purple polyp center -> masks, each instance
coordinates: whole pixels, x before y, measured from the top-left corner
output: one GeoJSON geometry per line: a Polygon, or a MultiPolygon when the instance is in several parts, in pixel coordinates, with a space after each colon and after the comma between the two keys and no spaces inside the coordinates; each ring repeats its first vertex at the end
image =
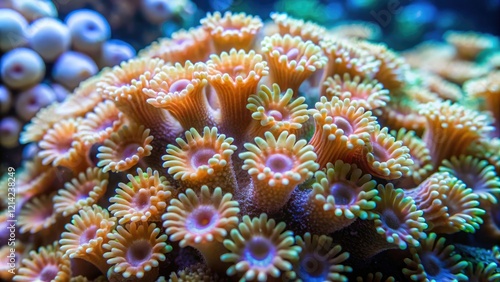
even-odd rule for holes
{"type": "Polygon", "coordinates": [[[127,260],[129,264],[135,267],[140,265],[149,259],[151,255],[152,250],[151,246],[149,242],[145,240],[137,240],[132,243],[128,249],[126,254],[127,260]]]}
{"type": "Polygon", "coordinates": [[[391,209],[384,209],[383,213],[382,211],[381,219],[385,224],[388,227],[394,230],[396,230],[400,228],[401,226],[401,222],[397,214],[391,209]]]}
{"type": "Polygon", "coordinates": [[[111,128],[114,122],[114,120],[106,120],[102,122],[99,126],[99,127],[96,128],[96,132],[103,131],[107,129],[107,128],[111,128]]]}
{"type": "Polygon", "coordinates": [[[311,280],[316,281],[320,281],[313,278],[325,278],[325,276],[327,269],[324,263],[323,257],[319,254],[313,253],[305,254],[301,260],[300,265],[300,273],[302,278],[311,278],[309,279],[304,279],[307,281],[311,280]]]}
{"type": "Polygon", "coordinates": [[[95,239],[98,228],[97,226],[93,225],[92,225],[86,229],[81,235],[79,241],[80,245],[88,243],[91,240],[95,239]]]}
{"type": "Polygon", "coordinates": [[[216,153],[213,149],[206,148],[204,149],[198,149],[191,157],[191,163],[192,167],[196,169],[201,166],[204,165],[208,165],[208,163],[209,159],[213,157],[216,153]]]}
{"type": "Polygon", "coordinates": [[[233,78],[235,78],[239,76],[243,77],[244,79],[246,76],[245,70],[244,66],[238,65],[234,67],[232,72],[233,76],[233,78]]]}
{"type": "Polygon", "coordinates": [[[59,271],[58,267],[55,265],[46,265],[42,270],[38,278],[38,281],[52,281],[55,277],[56,279],[57,274],[59,271]]]}
{"type": "Polygon", "coordinates": [[[126,145],[122,152],[123,159],[124,158],[129,158],[136,154],[137,153],[137,149],[141,146],[140,145],[136,143],[133,143],[126,145]]]}
{"type": "Polygon", "coordinates": [[[143,188],[136,193],[136,194],[134,198],[134,204],[137,210],[144,211],[150,208],[150,194],[148,190],[143,188]]]}
{"type": "Polygon", "coordinates": [[[195,233],[202,234],[213,229],[217,223],[219,219],[219,214],[217,210],[212,206],[200,206],[195,209],[187,216],[186,223],[186,227],[190,232],[195,233]]]}
{"type": "Polygon", "coordinates": [[[421,255],[421,259],[423,267],[426,273],[431,276],[437,276],[441,271],[441,264],[440,259],[435,256],[432,254],[426,254],[422,256],[421,255]]]}
{"type": "Polygon", "coordinates": [[[170,85],[169,90],[170,93],[180,92],[183,90],[187,88],[187,87],[191,82],[190,80],[186,79],[179,79],[170,85]]]}
{"type": "Polygon", "coordinates": [[[350,204],[354,202],[355,198],[354,192],[352,187],[346,183],[340,182],[338,182],[333,184],[330,188],[330,194],[334,197],[335,201],[335,204],[340,205],[346,205],[350,204]]]}
{"type": "Polygon", "coordinates": [[[241,27],[235,26],[224,26],[224,30],[227,31],[232,31],[239,32],[241,29],[241,27]]]}
{"type": "Polygon", "coordinates": [[[252,265],[252,266],[265,267],[272,263],[276,253],[276,249],[274,245],[267,238],[259,237],[254,237],[247,243],[244,249],[243,254],[244,259],[252,265]]]}
{"type": "Polygon", "coordinates": [[[297,60],[298,57],[300,53],[298,49],[297,48],[293,48],[289,50],[286,54],[287,57],[289,61],[293,60],[297,60]]]}
{"type": "Polygon", "coordinates": [[[466,187],[472,187],[476,191],[483,190],[485,186],[483,179],[479,178],[477,173],[469,172],[463,172],[461,171],[457,173],[458,177],[468,186],[466,187]]]}
{"type": "Polygon", "coordinates": [[[286,155],[277,153],[278,154],[273,154],[268,157],[265,166],[271,169],[271,171],[281,173],[286,172],[292,170],[294,166],[294,162],[293,159],[286,155]]]}
{"type": "Polygon", "coordinates": [[[180,38],[173,41],[178,45],[181,45],[186,42],[191,42],[193,41],[187,38],[180,38]]]}
{"type": "Polygon", "coordinates": [[[372,146],[373,146],[373,149],[372,153],[376,161],[378,161],[382,162],[387,160],[387,153],[385,149],[377,143],[374,142],[372,146]]]}
{"type": "Polygon", "coordinates": [[[282,121],[283,119],[283,114],[279,111],[275,110],[271,110],[268,112],[268,116],[275,118],[273,119],[277,121],[282,121]]]}
{"type": "Polygon", "coordinates": [[[343,130],[344,131],[344,135],[351,135],[354,131],[354,130],[350,122],[346,119],[342,117],[338,116],[334,117],[334,122],[338,128],[343,130]]]}
{"type": "Polygon", "coordinates": [[[93,182],[88,182],[84,184],[80,190],[76,198],[77,202],[79,200],[83,200],[88,198],[90,193],[93,189],[95,187],[95,183],[93,182]]]}

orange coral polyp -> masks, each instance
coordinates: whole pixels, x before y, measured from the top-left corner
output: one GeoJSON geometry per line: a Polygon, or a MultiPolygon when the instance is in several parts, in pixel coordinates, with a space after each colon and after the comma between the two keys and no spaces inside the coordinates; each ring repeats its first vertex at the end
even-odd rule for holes
{"type": "Polygon", "coordinates": [[[415,189],[405,191],[414,198],[418,209],[424,210],[424,217],[429,227],[429,231],[450,234],[461,231],[473,233],[478,229],[483,222],[482,217],[486,212],[479,207],[479,196],[473,193],[472,188],[467,188],[465,184],[461,181],[447,172],[439,172],[432,175],[415,189]]]}
{"type": "Polygon", "coordinates": [[[419,240],[423,239],[427,236],[424,231],[427,227],[425,220],[422,216],[424,211],[417,209],[414,200],[410,197],[405,195],[403,189],[395,189],[393,184],[388,184],[384,186],[379,184],[378,191],[377,205],[374,211],[380,216],[374,222],[377,233],[386,238],[387,242],[398,245],[399,248],[405,250],[408,246],[417,247],[420,245],[419,240]]]}
{"type": "Polygon", "coordinates": [[[368,110],[371,110],[385,106],[389,100],[389,91],[383,88],[383,85],[376,80],[372,80],[366,78],[362,80],[361,77],[357,76],[352,78],[347,72],[343,75],[336,74],[332,77],[328,77],[324,83],[327,87],[326,92],[326,96],[329,100],[335,96],[342,100],[348,98],[353,101],[358,101],[361,106],[368,110]]]}
{"type": "Polygon", "coordinates": [[[500,105],[500,71],[496,71],[491,73],[485,77],[468,81],[464,85],[464,89],[468,96],[484,101],[483,105],[492,115],[494,119],[494,124],[496,129],[493,135],[500,138],[500,107],[497,106],[500,105]]]}
{"type": "Polygon", "coordinates": [[[97,105],[92,112],[88,113],[78,126],[77,133],[78,138],[87,144],[101,143],[105,140],[109,138],[112,132],[117,132],[119,128],[126,123],[126,118],[116,107],[113,102],[107,100],[97,105]]]}
{"type": "Polygon", "coordinates": [[[87,112],[91,111],[94,107],[105,99],[105,97],[101,95],[98,90],[98,84],[101,80],[101,76],[107,71],[103,71],[102,73],[94,77],[89,78],[82,82],[73,92],[73,94],[68,95],[68,97],[55,109],[54,113],[59,116],[66,117],[72,117],[74,118],[84,116],[87,112]]]}
{"type": "Polygon", "coordinates": [[[130,182],[127,184],[120,181],[116,190],[116,195],[109,199],[111,205],[108,209],[113,215],[119,219],[119,224],[123,225],[128,222],[138,222],[136,221],[148,222],[159,221],[167,206],[167,202],[171,195],[171,187],[168,181],[163,176],[159,177],[159,172],[150,168],[145,171],[138,167],[136,176],[128,173],[127,177],[130,182]]]}
{"type": "MultiPolygon", "coordinates": [[[[362,78],[366,78],[373,79],[376,74],[379,70],[381,62],[365,50],[357,46],[356,43],[347,40],[327,38],[320,42],[320,45],[324,53],[328,58],[328,62],[324,70],[323,77],[323,83],[328,77],[332,77],[336,74],[343,75],[347,73],[352,77],[360,76],[362,78]]],[[[326,88],[324,85],[321,89],[321,95],[326,96],[326,88]]]]}
{"type": "Polygon", "coordinates": [[[302,139],[297,141],[295,135],[289,135],[288,131],[284,131],[276,138],[269,132],[265,132],[265,139],[258,137],[255,138],[256,145],[249,143],[243,144],[247,151],[239,154],[239,157],[244,160],[243,170],[247,170],[253,181],[253,188],[251,191],[251,197],[257,207],[261,210],[268,212],[275,212],[281,209],[285,205],[296,186],[304,182],[311,177],[319,167],[315,161],[316,157],[312,146],[308,145],[306,140],[302,139]]]}
{"type": "Polygon", "coordinates": [[[35,117],[31,119],[30,123],[26,125],[20,135],[20,144],[26,144],[32,142],[38,142],[43,139],[46,134],[48,130],[52,128],[54,124],[61,120],[63,118],[68,118],[69,116],[62,115],[56,114],[56,109],[60,107],[61,103],[56,102],[46,107],[41,109],[37,112],[35,117]]]}
{"type": "Polygon", "coordinates": [[[485,137],[489,132],[493,130],[490,119],[487,115],[468,109],[463,106],[446,101],[447,102],[432,102],[420,106],[419,114],[426,116],[427,124],[423,139],[429,149],[435,169],[440,165],[443,160],[449,159],[453,156],[458,156],[465,153],[467,149],[473,142],[485,137]]]}
{"type": "Polygon", "coordinates": [[[153,136],[149,135],[150,131],[149,129],[145,129],[143,125],[130,124],[124,126],[117,132],[112,133],[109,139],[105,140],[103,144],[98,148],[99,152],[97,155],[99,161],[97,165],[102,168],[103,172],[114,171],[112,172],[128,170],[138,163],[142,158],[150,155],[153,147],[149,144],[153,141],[153,136]]]}
{"type": "Polygon", "coordinates": [[[312,22],[302,20],[293,18],[284,13],[272,13],[271,17],[276,25],[278,26],[279,32],[282,36],[289,35],[294,36],[299,36],[305,41],[311,40],[314,44],[318,44],[324,37],[327,32],[325,28],[312,22]]]}
{"type": "Polygon", "coordinates": [[[370,134],[375,130],[376,118],[372,116],[371,111],[367,111],[356,101],[350,101],[350,99],[346,99],[342,101],[338,98],[334,96],[329,102],[326,97],[321,97],[320,102],[316,103],[316,108],[308,111],[313,116],[316,125],[313,137],[309,142],[313,146],[318,157],[318,162],[322,168],[329,162],[340,159],[348,160],[350,155],[357,153],[365,147],[370,141],[370,134]]]}
{"type": "Polygon", "coordinates": [[[401,178],[401,177],[410,175],[410,168],[413,164],[408,147],[403,145],[402,141],[397,141],[388,131],[387,126],[381,129],[378,124],[370,135],[371,139],[367,146],[365,158],[356,158],[352,160],[358,164],[363,171],[371,173],[373,176],[389,180],[401,178]]]}
{"type": "Polygon", "coordinates": [[[59,240],[60,248],[64,255],[72,259],[79,258],[91,263],[101,270],[105,274],[109,266],[103,257],[104,251],[101,244],[108,242],[107,234],[111,232],[116,224],[116,218],[111,217],[108,211],[97,205],[91,207],[87,206],[82,208],[78,213],[73,216],[71,222],[65,225],[66,231],[61,234],[61,239],[59,240]]]}
{"type": "Polygon", "coordinates": [[[270,68],[271,77],[273,83],[277,83],[281,89],[286,89],[291,88],[294,93],[297,98],[300,85],[315,72],[323,68],[327,63],[327,58],[323,55],[320,47],[309,41],[305,41],[299,36],[293,37],[287,34],[283,36],[276,34],[272,36],[264,38],[261,43],[262,47],[261,51],[265,56],[270,68]]]}
{"type": "Polygon", "coordinates": [[[444,36],[445,41],[454,46],[456,50],[458,57],[462,58],[466,60],[475,60],[480,53],[486,50],[491,49],[497,48],[500,44],[500,40],[495,36],[488,34],[473,32],[447,31],[444,36]]]}
{"type": "Polygon", "coordinates": [[[188,30],[180,30],[172,34],[172,38],[162,38],[152,43],[146,48],[139,52],[139,57],[158,58],[162,59],[167,63],[175,64],[176,63],[184,64],[188,61],[193,63],[206,61],[211,51],[211,39],[208,32],[206,32],[201,26],[196,28],[192,28],[188,30]]]}
{"type": "Polygon", "coordinates": [[[18,274],[14,276],[13,281],[31,282],[32,281],[49,281],[60,282],[69,281],[71,277],[70,261],[68,257],[62,255],[64,254],[59,249],[59,245],[55,243],[52,245],[39,247],[37,251],[33,250],[29,252],[29,257],[24,258],[22,261],[21,267],[18,272],[18,274]]]}
{"type": "Polygon", "coordinates": [[[391,131],[391,133],[398,141],[402,141],[404,146],[408,146],[410,157],[414,163],[410,167],[411,174],[410,179],[411,177],[413,183],[409,186],[415,186],[419,184],[427,178],[431,174],[434,169],[431,158],[429,149],[428,149],[423,141],[418,137],[414,131],[409,130],[403,128],[398,131],[391,131]]]}
{"type": "Polygon", "coordinates": [[[27,199],[45,192],[49,192],[51,187],[57,176],[57,169],[51,166],[46,166],[42,164],[42,160],[40,157],[36,157],[30,161],[26,161],[24,164],[24,169],[17,175],[16,182],[17,193],[21,196],[27,199]]]}
{"type": "Polygon", "coordinates": [[[250,123],[252,119],[251,115],[246,108],[247,100],[251,95],[257,92],[257,87],[262,77],[267,76],[269,68],[261,55],[257,54],[252,50],[248,52],[241,50],[232,49],[228,52],[222,52],[219,56],[211,54],[210,59],[207,63],[208,73],[208,79],[210,84],[216,92],[220,108],[220,116],[224,118],[221,120],[220,125],[222,132],[234,137],[243,137],[245,129],[250,123]]]}
{"type": "Polygon", "coordinates": [[[498,198],[500,194],[500,179],[495,171],[494,166],[490,165],[487,160],[481,160],[470,155],[462,155],[458,157],[453,157],[449,160],[444,160],[441,167],[439,167],[439,172],[448,172],[466,184],[467,187],[472,189],[480,198],[481,206],[487,209],[498,202],[498,198]]]}
{"type": "Polygon", "coordinates": [[[180,194],[177,199],[171,201],[166,213],[162,216],[163,226],[169,235],[171,241],[180,241],[178,245],[182,248],[189,246],[193,247],[200,251],[208,265],[216,269],[220,269],[221,265],[220,256],[224,251],[222,243],[231,229],[236,227],[239,221],[238,214],[240,211],[238,202],[232,199],[232,193],[224,193],[220,187],[215,188],[212,192],[207,186],[202,186],[198,196],[192,189],[187,189],[185,194],[180,194]]]}
{"type": "Polygon", "coordinates": [[[145,279],[145,281],[151,281],[157,278],[159,269],[158,268],[160,262],[165,261],[166,257],[165,254],[171,251],[172,247],[166,244],[167,236],[164,234],[160,235],[160,229],[153,223],[137,223],[133,222],[124,226],[118,225],[115,231],[107,235],[109,241],[102,246],[108,251],[103,256],[107,261],[112,266],[110,270],[113,274],[108,274],[108,277],[115,275],[122,276],[118,279],[128,278],[137,279],[145,279]]]}
{"type": "Polygon", "coordinates": [[[245,281],[251,281],[256,279],[259,281],[265,281],[269,278],[289,277],[296,277],[293,268],[292,263],[296,261],[301,250],[301,247],[294,245],[293,232],[285,230],[286,224],[283,222],[276,223],[275,219],[268,219],[267,214],[262,214],[258,217],[251,218],[247,215],[243,216],[242,221],[237,228],[232,229],[230,233],[230,239],[224,239],[224,245],[229,252],[221,256],[221,261],[231,263],[225,274],[231,276],[238,275],[245,281]]]}
{"type": "Polygon", "coordinates": [[[365,21],[355,21],[349,22],[341,23],[332,28],[328,31],[329,35],[340,38],[345,38],[357,40],[370,40],[379,39],[382,32],[380,26],[374,23],[365,21]]]}
{"type": "Polygon", "coordinates": [[[299,135],[302,132],[303,124],[309,120],[309,116],[307,110],[307,105],[304,97],[299,97],[293,100],[293,90],[289,89],[282,95],[281,89],[277,84],[273,84],[272,89],[262,84],[260,91],[256,94],[249,97],[248,100],[247,109],[251,111],[251,115],[253,120],[248,130],[251,138],[262,137],[267,130],[277,137],[282,132],[286,130],[291,134],[299,135]]]}
{"type": "Polygon", "coordinates": [[[459,86],[453,83],[446,80],[440,76],[435,74],[430,73],[426,73],[422,75],[423,83],[428,89],[434,93],[438,94],[439,97],[445,100],[458,101],[464,97],[463,93],[459,86]]]}
{"type": "Polygon", "coordinates": [[[101,168],[89,168],[84,172],[80,172],[77,177],[72,179],[64,184],[64,189],[60,189],[57,194],[53,199],[55,211],[65,216],[71,215],[86,206],[91,206],[97,202],[106,193],[108,182],[108,175],[102,172],[101,168]]]}
{"type": "Polygon", "coordinates": [[[358,46],[368,51],[369,54],[373,56],[381,62],[378,72],[375,74],[374,78],[378,81],[383,84],[384,88],[394,91],[402,88],[405,82],[405,77],[408,66],[405,62],[403,58],[399,56],[385,45],[383,44],[378,44],[370,43],[367,41],[362,42],[358,42],[358,46]]]}
{"type": "Polygon", "coordinates": [[[35,234],[43,230],[48,230],[52,226],[56,224],[58,218],[53,206],[53,201],[51,195],[41,195],[32,198],[28,201],[21,211],[18,218],[19,230],[21,234],[28,233],[35,234]]]}
{"type": "Polygon", "coordinates": [[[86,168],[87,157],[86,159],[87,148],[76,136],[78,126],[81,122],[81,119],[69,119],[67,120],[62,120],[55,124],[54,124],[53,128],[49,129],[44,137],[40,142],[39,145],[41,149],[38,155],[42,159],[42,164],[47,165],[51,164],[53,166],[63,166],[71,168],[76,168],[81,167],[82,163],[86,168]]]}
{"type": "Polygon", "coordinates": [[[103,96],[113,100],[117,108],[127,116],[127,119],[138,124],[141,124],[155,132],[155,137],[159,138],[164,136],[175,135],[176,131],[176,125],[164,110],[153,107],[146,102],[148,96],[143,93],[144,89],[149,87],[149,82],[161,69],[165,64],[163,60],[159,59],[138,58],[124,62],[103,74],[101,80],[98,84],[98,92],[103,96]]]}
{"type": "Polygon", "coordinates": [[[149,78],[152,78],[166,63],[162,60],[157,58],[153,59],[137,58],[124,62],[108,71],[103,74],[102,77],[97,85],[97,91],[105,97],[117,100],[124,99],[122,98],[128,99],[129,94],[133,96],[143,94],[134,92],[142,90],[137,88],[134,82],[146,82],[146,84],[140,86],[146,87],[149,78]]]}
{"type": "Polygon", "coordinates": [[[223,134],[218,134],[217,128],[204,127],[203,135],[193,128],[185,133],[186,141],[180,138],[176,140],[178,146],[170,144],[167,146],[166,155],[162,156],[162,160],[164,160],[163,167],[168,168],[168,173],[172,175],[174,179],[179,180],[187,186],[197,190],[203,185],[209,185],[215,187],[220,187],[225,191],[232,191],[236,189],[236,178],[232,166],[231,155],[236,151],[237,147],[232,144],[234,138],[228,138],[223,134]]]}
{"type": "Polygon", "coordinates": [[[171,235],[170,241],[180,241],[180,247],[190,246],[210,252],[209,248],[204,248],[203,244],[208,244],[214,242],[221,242],[232,228],[236,227],[239,220],[237,216],[239,212],[239,205],[237,201],[232,200],[232,193],[227,193],[223,194],[222,190],[219,186],[211,192],[208,186],[202,186],[200,190],[199,196],[191,189],[186,190],[185,194],[180,194],[177,199],[172,199],[167,211],[162,217],[163,225],[166,229],[166,233],[171,235]]]}
{"type": "Polygon", "coordinates": [[[214,112],[210,107],[204,91],[204,88],[207,83],[207,78],[206,65],[203,63],[192,64],[189,60],[183,65],[177,63],[173,66],[164,66],[149,82],[149,87],[142,91],[148,96],[147,102],[154,107],[167,110],[181,125],[184,130],[188,130],[193,127],[200,131],[206,125],[215,125],[215,120],[213,116],[214,112]]]}
{"type": "Polygon", "coordinates": [[[309,194],[306,208],[307,224],[310,229],[321,234],[327,234],[341,229],[351,224],[358,218],[363,219],[372,219],[376,217],[373,210],[376,206],[376,199],[378,192],[375,188],[376,183],[369,174],[365,174],[355,165],[348,164],[338,160],[334,164],[328,163],[326,167],[326,171],[317,171],[315,175],[315,181],[312,186],[312,190],[309,194]]]}
{"type": "Polygon", "coordinates": [[[225,12],[223,16],[219,11],[212,14],[208,13],[206,17],[200,21],[204,29],[210,34],[216,53],[226,51],[226,52],[233,48],[242,49],[248,51],[252,48],[258,33],[263,26],[263,24],[260,18],[256,16],[247,15],[243,13],[232,14],[231,12],[225,12]]]}

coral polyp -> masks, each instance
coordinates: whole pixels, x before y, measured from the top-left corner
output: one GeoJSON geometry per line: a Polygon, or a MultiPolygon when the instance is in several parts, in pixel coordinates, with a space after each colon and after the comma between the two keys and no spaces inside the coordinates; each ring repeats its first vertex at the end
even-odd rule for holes
{"type": "MultiPolygon", "coordinates": [[[[81,64],[56,66],[69,50],[42,50],[46,58],[64,52],[54,63],[62,83],[75,84],[81,76],[91,76],[64,98],[38,111],[24,111],[22,117],[32,120],[22,131],[20,141],[26,145],[25,161],[0,180],[0,192],[10,195],[15,186],[17,199],[7,195],[0,200],[0,239],[7,241],[11,214],[16,215],[19,268],[13,279],[17,281],[176,281],[444,281],[472,279],[496,281],[499,275],[500,207],[499,75],[490,62],[479,64],[498,43],[491,36],[449,32],[440,46],[423,45],[402,55],[385,45],[365,40],[376,36],[377,30],[365,23],[347,23],[332,29],[282,13],[272,13],[270,22],[246,13],[214,12],[203,18],[198,26],[179,30],[152,43],[135,57],[93,75],[89,72],[75,73],[81,64]]],[[[3,63],[2,79],[23,94],[18,106],[38,108],[56,91],[39,95],[40,69],[18,56],[3,63]]],[[[100,24],[94,16],[87,18],[67,19],[79,51],[112,52],[101,46],[108,39],[110,26],[100,24]],[[87,38],[94,33],[77,23],[94,25],[96,38],[87,38]]],[[[174,17],[177,1],[143,1],[137,6],[126,1],[119,6],[131,13],[138,6],[150,21],[174,17]]],[[[22,126],[14,120],[2,120],[1,134],[11,141],[22,126]]],[[[21,34],[25,22],[14,22],[8,17],[14,31],[21,34]]],[[[0,99],[8,104],[18,93],[8,91],[0,99]]],[[[0,34],[0,48],[7,51],[6,41],[0,34]]],[[[99,64],[117,59],[103,57],[99,64]]],[[[9,277],[2,268],[0,278],[9,277]]]]}

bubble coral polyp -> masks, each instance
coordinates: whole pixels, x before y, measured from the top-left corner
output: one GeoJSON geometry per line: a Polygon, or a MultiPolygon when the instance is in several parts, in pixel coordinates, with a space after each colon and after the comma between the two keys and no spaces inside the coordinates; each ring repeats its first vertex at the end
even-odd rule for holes
{"type": "MultiPolygon", "coordinates": [[[[86,281],[99,275],[110,281],[212,281],[231,279],[243,281],[356,281],[463,280],[466,275],[496,277],[491,262],[472,257],[499,244],[500,224],[499,186],[500,150],[498,115],[498,71],[488,73],[490,67],[471,60],[492,45],[479,38],[469,45],[466,39],[447,37],[450,44],[426,44],[405,54],[410,69],[400,55],[384,45],[365,42],[362,35],[339,36],[314,23],[292,18],[285,14],[272,14],[274,22],[264,23],[257,17],[243,13],[214,13],[201,20],[202,24],[190,30],[181,30],[149,46],[136,58],[106,69],[81,83],[68,97],[41,110],[24,129],[20,140],[34,150],[34,159],[24,162],[17,176],[19,240],[30,254],[18,253],[25,260],[14,280],[34,281],[46,265],[45,279],[86,281]],[[61,248],[43,247],[56,240],[61,248]],[[465,271],[470,261],[475,268],[465,271]]],[[[2,75],[8,77],[18,70],[36,85],[40,69],[9,64],[2,75]]],[[[0,239],[8,238],[7,204],[10,196],[0,202],[0,239]]],[[[60,78],[73,76],[81,66],[59,67],[60,78]]],[[[8,175],[0,180],[1,191],[7,190],[8,175]]],[[[0,49],[8,51],[4,38],[0,34],[0,49]]],[[[23,23],[18,23],[17,32],[23,32],[23,23]]],[[[3,130],[9,134],[20,127],[3,130]]]]}

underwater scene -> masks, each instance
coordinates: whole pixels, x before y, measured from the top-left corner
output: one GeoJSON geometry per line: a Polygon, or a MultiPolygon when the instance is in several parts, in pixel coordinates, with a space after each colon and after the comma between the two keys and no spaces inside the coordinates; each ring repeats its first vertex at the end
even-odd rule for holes
{"type": "Polygon", "coordinates": [[[0,0],[0,281],[74,282],[131,281],[215,282],[224,281],[355,281],[359,282],[428,281],[500,281],[500,1],[387,0],[0,0]]]}

